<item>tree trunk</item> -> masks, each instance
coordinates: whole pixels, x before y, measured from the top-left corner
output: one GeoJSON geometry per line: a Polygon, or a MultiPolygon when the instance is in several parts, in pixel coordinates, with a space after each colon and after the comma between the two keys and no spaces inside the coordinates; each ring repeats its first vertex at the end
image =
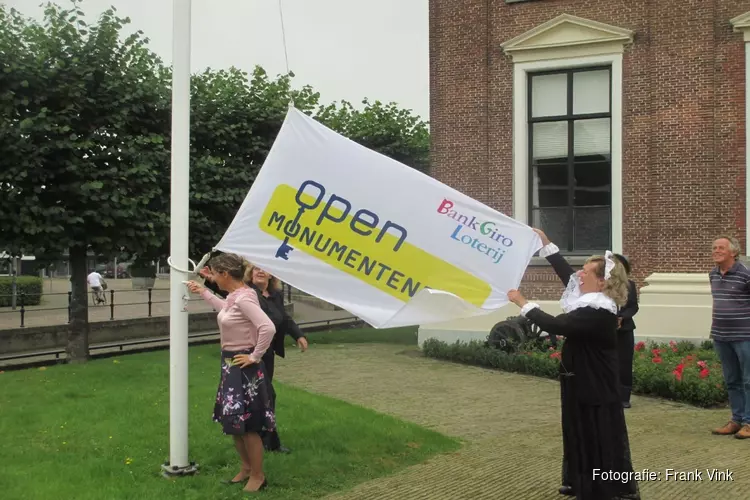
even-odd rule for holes
{"type": "Polygon", "coordinates": [[[68,362],[79,363],[87,361],[89,356],[88,340],[89,334],[88,314],[87,257],[87,250],[85,246],[70,247],[71,291],[72,289],[70,332],[67,340],[66,351],[68,362]]]}

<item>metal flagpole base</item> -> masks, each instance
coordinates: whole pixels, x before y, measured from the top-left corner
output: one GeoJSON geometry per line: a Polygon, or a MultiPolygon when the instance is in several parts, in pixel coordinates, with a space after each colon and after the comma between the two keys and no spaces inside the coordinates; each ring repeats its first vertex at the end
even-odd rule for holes
{"type": "Polygon", "coordinates": [[[198,464],[192,462],[187,466],[182,467],[169,465],[169,462],[165,462],[162,466],[162,475],[166,478],[170,478],[178,476],[186,476],[193,475],[198,473],[198,464]]]}

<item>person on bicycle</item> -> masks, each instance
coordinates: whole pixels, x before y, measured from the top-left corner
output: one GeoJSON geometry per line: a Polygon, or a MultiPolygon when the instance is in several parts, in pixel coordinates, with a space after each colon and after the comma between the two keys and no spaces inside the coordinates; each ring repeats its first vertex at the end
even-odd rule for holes
{"type": "Polygon", "coordinates": [[[102,285],[104,280],[102,276],[97,272],[95,270],[91,270],[90,274],[87,277],[87,281],[89,285],[93,291],[95,295],[97,303],[103,303],[106,301],[102,285]]]}

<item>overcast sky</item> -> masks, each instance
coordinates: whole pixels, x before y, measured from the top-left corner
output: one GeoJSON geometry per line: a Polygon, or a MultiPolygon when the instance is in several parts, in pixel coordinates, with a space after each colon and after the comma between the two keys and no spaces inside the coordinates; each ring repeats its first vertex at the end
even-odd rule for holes
{"type": "MultiPolygon", "coordinates": [[[[307,83],[320,93],[323,103],[345,99],[357,106],[365,96],[371,100],[394,101],[429,120],[428,0],[282,0],[290,70],[295,73],[295,88],[307,83]]],[[[273,76],[286,71],[278,0],[192,0],[192,66],[194,73],[210,67],[219,69],[234,66],[250,72],[255,65],[261,65],[273,76]]],[[[151,41],[150,46],[167,64],[171,64],[172,0],[83,0],[82,7],[90,21],[111,5],[115,6],[120,15],[132,18],[129,30],[142,30],[151,41]]],[[[41,19],[43,0],[0,0],[29,16],[41,19]]],[[[60,5],[68,6],[67,0],[54,0],[60,5]]]]}

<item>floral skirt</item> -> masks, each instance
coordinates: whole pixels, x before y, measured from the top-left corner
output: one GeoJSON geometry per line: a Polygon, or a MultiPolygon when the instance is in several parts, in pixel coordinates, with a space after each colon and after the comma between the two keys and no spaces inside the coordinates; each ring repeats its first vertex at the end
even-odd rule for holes
{"type": "Polygon", "coordinates": [[[238,351],[221,351],[221,373],[213,415],[213,420],[222,424],[224,434],[231,435],[241,435],[252,432],[259,433],[266,431],[272,431],[276,428],[275,417],[269,391],[263,362],[242,368],[232,362],[236,354],[251,354],[254,350],[249,349],[238,351]]]}

